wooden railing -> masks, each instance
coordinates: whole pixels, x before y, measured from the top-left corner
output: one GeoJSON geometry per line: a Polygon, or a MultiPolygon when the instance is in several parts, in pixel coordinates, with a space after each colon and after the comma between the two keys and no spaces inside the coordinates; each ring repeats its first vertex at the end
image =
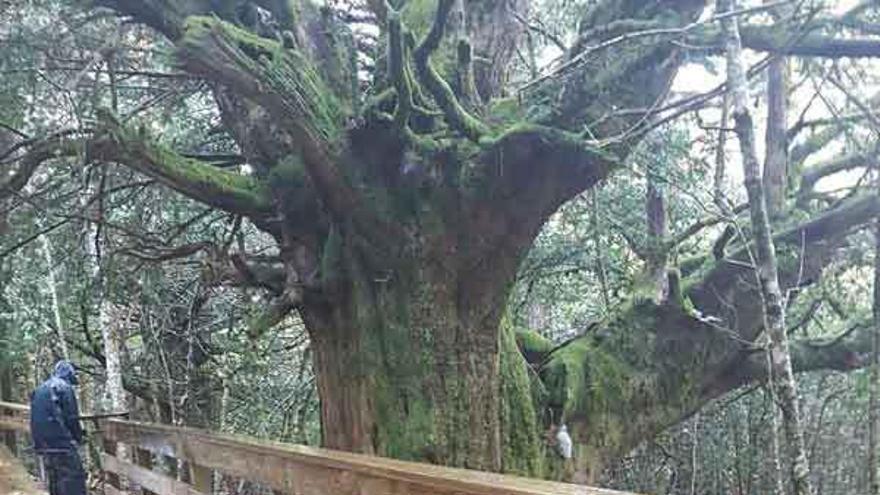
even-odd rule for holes
{"type": "MultiPolygon", "coordinates": [[[[196,429],[113,419],[98,420],[98,429],[108,452],[115,452],[116,443],[132,446],[135,450],[184,460],[189,466],[188,484],[151,468],[152,455],[134,455],[139,464],[124,461],[108,453],[101,455],[102,468],[105,472],[123,476],[143,488],[159,495],[210,495],[214,470],[261,484],[283,493],[302,495],[356,494],[361,495],[482,495],[497,494],[526,495],[625,495],[618,492],[577,485],[424,464],[222,434],[196,429]]],[[[28,431],[27,406],[0,402],[0,429],[28,431]]],[[[119,493],[111,484],[105,484],[107,494],[119,493]]]]}

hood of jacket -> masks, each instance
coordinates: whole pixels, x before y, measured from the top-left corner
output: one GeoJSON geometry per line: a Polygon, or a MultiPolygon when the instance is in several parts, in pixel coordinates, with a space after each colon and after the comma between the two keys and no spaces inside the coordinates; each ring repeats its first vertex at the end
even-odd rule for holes
{"type": "Polygon", "coordinates": [[[53,374],[56,377],[66,381],[72,385],[77,385],[78,381],[75,368],[72,363],[66,360],[62,360],[56,363],[53,374]]]}

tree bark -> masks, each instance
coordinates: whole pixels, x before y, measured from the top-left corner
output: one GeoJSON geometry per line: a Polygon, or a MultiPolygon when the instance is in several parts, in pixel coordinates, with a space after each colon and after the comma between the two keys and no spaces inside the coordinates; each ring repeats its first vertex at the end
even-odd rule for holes
{"type": "Polygon", "coordinates": [[[784,57],[780,56],[770,62],[768,69],[768,83],[767,87],[768,103],[768,112],[765,142],[765,159],[763,173],[763,180],[767,202],[768,214],[772,219],[782,212],[787,191],[788,175],[788,148],[786,135],[788,129],[786,116],[787,98],[787,86],[786,81],[787,61],[784,57]]]}
{"type": "Polygon", "coordinates": [[[51,244],[47,235],[41,234],[39,237],[41,243],[41,247],[47,267],[46,272],[47,283],[50,296],[50,303],[57,340],[57,346],[55,358],[69,359],[70,355],[66,339],[66,334],[62,317],[59,297],[57,283],[55,263],[51,250],[51,244]]]}
{"type": "MultiPolygon", "coordinates": [[[[779,429],[778,408],[776,407],[777,401],[775,394],[769,386],[765,391],[769,404],[769,416],[767,419],[769,426],[769,449],[767,467],[769,481],[773,495],[785,495],[783,476],[779,429]]],[[[772,365],[768,355],[767,365],[769,369],[772,365]]],[[[772,376],[772,371],[768,369],[768,376],[772,376]]]]}
{"type": "MultiPolygon", "coordinates": [[[[722,21],[727,55],[728,84],[733,92],[735,131],[739,139],[744,171],[744,179],[749,199],[751,222],[755,237],[757,270],[763,303],[765,327],[770,340],[770,356],[772,375],[772,386],[782,412],[789,457],[791,463],[790,478],[796,495],[809,495],[812,491],[810,484],[808,463],[804,449],[797,394],[797,386],[793,374],[785,321],[784,299],[780,286],[776,256],[766,205],[766,199],[754,142],[754,128],[748,105],[747,85],[742,57],[742,47],[736,18],[728,18],[722,21]]],[[[735,2],[730,0],[717,0],[717,12],[728,12],[734,8],[735,2]]]]}
{"type": "MultiPolygon", "coordinates": [[[[13,369],[11,365],[11,361],[4,356],[4,360],[0,365],[0,400],[8,402],[15,402],[14,392],[13,394],[14,378],[13,369]]],[[[14,431],[3,431],[3,441],[7,448],[13,455],[17,455],[17,443],[14,431]]]]}
{"type": "Polygon", "coordinates": [[[726,160],[727,127],[729,120],[729,109],[730,107],[729,94],[726,92],[722,99],[722,111],[719,125],[720,129],[716,146],[715,161],[715,167],[713,177],[713,202],[722,212],[726,212],[729,208],[726,198],[725,188],[726,160]]]}
{"type": "MultiPolygon", "coordinates": [[[[104,410],[115,412],[128,410],[126,395],[123,385],[121,357],[124,343],[124,324],[127,316],[118,312],[107,296],[106,283],[102,266],[105,260],[101,255],[100,247],[103,243],[97,224],[89,222],[85,224],[84,247],[90,263],[93,302],[97,307],[98,314],[97,323],[100,329],[105,367],[104,374],[104,396],[102,401],[104,410]]],[[[111,453],[123,461],[129,461],[131,457],[128,446],[119,443],[111,453]]],[[[116,480],[120,489],[129,489],[127,478],[119,476],[116,480]]],[[[100,219],[102,212],[98,211],[98,216],[100,219]]]]}
{"type": "Polygon", "coordinates": [[[504,355],[499,328],[503,299],[513,274],[511,265],[494,268],[488,263],[465,274],[466,259],[453,236],[423,231],[424,241],[404,249],[413,254],[397,261],[389,272],[357,261],[369,257],[352,246],[353,237],[344,236],[339,240],[343,254],[335,259],[339,264],[331,268],[325,259],[325,279],[339,277],[334,283],[334,300],[345,301],[345,305],[327,305],[320,301],[304,304],[301,313],[311,337],[321,410],[323,444],[331,448],[494,471],[505,470],[538,475],[537,434],[533,415],[520,418],[506,413],[505,408],[517,407],[504,400],[503,389],[528,397],[528,385],[522,366],[502,377],[506,359],[521,359],[514,345],[504,355]],[[514,437],[501,439],[506,430],[514,437]],[[517,424],[530,418],[532,424],[517,424]]]}
{"type": "MultiPolygon", "coordinates": [[[[765,159],[763,173],[764,192],[766,199],[768,215],[773,218],[780,214],[783,208],[787,190],[788,176],[787,103],[788,93],[787,75],[788,63],[786,56],[778,55],[769,63],[767,75],[767,102],[768,108],[767,125],[765,135],[765,159]]],[[[765,4],[771,0],[765,0],[765,4]]]]}
{"type": "MultiPolygon", "coordinates": [[[[875,220],[874,231],[875,243],[874,264],[873,309],[873,323],[871,361],[869,393],[869,412],[868,416],[869,428],[868,455],[869,495],[880,495],[880,219],[875,220]]],[[[880,178],[877,185],[880,186],[880,178]]]]}
{"type": "Polygon", "coordinates": [[[666,243],[668,233],[666,205],[664,186],[665,164],[662,156],[655,143],[651,143],[651,158],[649,162],[647,174],[646,208],[648,243],[646,266],[647,275],[653,298],[658,302],[662,301],[668,296],[668,249],[666,243]]]}

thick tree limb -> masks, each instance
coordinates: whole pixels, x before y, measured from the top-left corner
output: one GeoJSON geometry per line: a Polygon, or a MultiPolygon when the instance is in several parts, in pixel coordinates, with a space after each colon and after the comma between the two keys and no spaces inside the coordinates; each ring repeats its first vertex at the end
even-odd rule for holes
{"type": "Polygon", "coordinates": [[[83,143],[64,137],[51,137],[44,140],[37,141],[31,148],[18,159],[16,168],[8,175],[6,180],[0,183],[0,202],[16,194],[24,188],[42,163],[55,158],[74,156],[83,151],[83,143]]]}
{"type": "Polygon", "coordinates": [[[842,156],[822,164],[808,168],[802,173],[799,194],[801,196],[808,194],[812,191],[818,181],[824,178],[834,174],[857,168],[868,167],[876,167],[877,165],[874,153],[853,153],[853,154],[842,156]]]}
{"type": "Polygon", "coordinates": [[[413,105],[413,98],[411,82],[406,71],[406,52],[404,44],[400,13],[396,11],[390,11],[387,16],[388,42],[388,59],[389,73],[396,91],[397,101],[394,117],[395,124],[399,130],[406,132],[413,105]]]}
{"type": "Polygon", "coordinates": [[[840,58],[846,57],[853,58],[871,58],[880,56],[880,39],[865,38],[861,39],[847,39],[818,35],[806,35],[792,44],[779,39],[778,35],[766,27],[744,27],[743,34],[743,43],[745,47],[760,51],[767,51],[780,54],[807,57],[840,58]]]}
{"type": "MultiPolygon", "coordinates": [[[[793,368],[796,373],[803,373],[821,370],[849,371],[865,367],[869,364],[868,356],[871,349],[871,341],[870,322],[855,325],[840,336],[830,339],[800,339],[791,341],[790,350],[793,368]]],[[[750,352],[745,352],[736,365],[730,367],[727,373],[720,376],[704,389],[705,397],[710,400],[742,386],[757,382],[765,382],[767,378],[766,354],[763,350],[757,349],[750,352]]]]}
{"type": "Polygon", "coordinates": [[[484,167],[468,173],[485,173],[491,178],[494,197],[517,199],[540,207],[543,215],[553,211],[564,201],[607,176],[619,161],[610,150],[601,149],[575,134],[554,128],[537,125],[519,125],[509,129],[493,140],[483,140],[484,148],[478,159],[484,167]],[[541,168],[541,174],[535,175],[535,168],[538,164],[541,168]]]}
{"type": "MultiPolygon", "coordinates": [[[[645,438],[679,421],[711,400],[742,385],[766,378],[766,362],[763,348],[756,345],[754,339],[764,328],[760,312],[761,300],[751,263],[743,247],[729,257],[688,278],[685,299],[671,296],[664,304],[656,304],[647,299],[636,299],[623,306],[589,334],[576,338],[547,357],[538,371],[549,394],[549,407],[558,408],[576,432],[583,426],[587,444],[601,444],[604,435],[621,434],[620,449],[626,450],[645,438]],[[612,414],[602,407],[619,408],[634,420],[621,431],[612,414]],[[592,397],[593,379],[602,382],[603,397],[592,397]],[[609,391],[619,402],[608,405],[609,391]],[[606,381],[609,374],[617,378],[606,381]]],[[[781,281],[785,287],[809,283],[835,258],[834,254],[848,233],[867,227],[880,212],[880,200],[873,194],[851,200],[814,218],[776,234],[773,239],[781,254],[781,281]]],[[[866,331],[830,341],[792,341],[791,348],[794,370],[800,372],[822,369],[848,369],[861,365],[860,356],[870,345],[866,331]]]]}
{"type": "Polygon", "coordinates": [[[253,178],[224,171],[195,159],[186,158],[147,137],[124,127],[112,116],[104,115],[104,128],[96,132],[91,139],[75,139],[67,137],[53,137],[36,143],[19,159],[19,165],[11,179],[0,186],[0,198],[14,193],[24,186],[40,165],[52,159],[74,156],[85,153],[87,158],[119,163],[156,179],[160,182],[189,197],[221,209],[249,216],[258,222],[272,212],[268,194],[264,187],[253,178]]]}
{"type": "MultiPolygon", "coordinates": [[[[802,36],[792,33],[793,36],[780,36],[780,29],[778,25],[763,26],[751,25],[743,25],[741,29],[742,47],[758,51],[787,55],[803,57],[836,58],[871,58],[880,56],[880,39],[870,38],[840,38],[819,34],[807,34],[802,36]]],[[[689,37],[689,42],[703,46],[722,46],[722,39],[720,30],[714,29],[708,29],[689,37]]]]}
{"type": "Polygon", "coordinates": [[[184,157],[143,135],[124,127],[109,114],[102,116],[104,131],[88,143],[88,152],[92,158],[117,163],[136,170],[193,199],[218,208],[253,218],[258,223],[272,213],[270,198],[265,185],[250,177],[223,171],[197,160],[184,157]]]}
{"type": "Polygon", "coordinates": [[[95,5],[112,9],[126,16],[130,16],[139,22],[149,26],[173,41],[179,39],[183,34],[183,26],[187,17],[193,15],[202,15],[210,13],[212,9],[211,0],[94,0],[95,5]]]}
{"type": "Polygon", "coordinates": [[[188,70],[224,84],[238,93],[259,104],[268,114],[280,123],[298,157],[289,158],[301,162],[321,200],[335,218],[345,221],[352,219],[360,234],[384,246],[391,238],[387,235],[393,226],[380,220],[367,206],[360,194],[352,187],[338,166],[345,148],[343,127],[346,111],[307,58],[296,50],[283,48],[280,43],[262,38],[215,18],[200,17],[188,19],[185,36],[178,46],[178,53],[188,70]]]}
{"type": "Polygon", "coordinates": [[[251,259],[242,253],[228,253],[222,250],[214,248],[207,250],[208,254],[202,276],[205,283],[210,286],[227,285],[236,287],[259,288],[267,290],[276,297],[284,293],[285,288],[286,272],[280,260],[275,262],[268,262],[251,259]]]}
{"type": "Polygon", "coordinates": [[[216,18],[197,17],[188,19],[184,36],[178,46],[178,55],[190,72],[224,84],[257,102],[272,115],[290,125],[293,138],[308,159],[318,162],[329,162],[340,135],[344,112],[331,89],[327,87],[312,64],[299,51],[286,49],[279,43],[255,35],[216,18]]]}

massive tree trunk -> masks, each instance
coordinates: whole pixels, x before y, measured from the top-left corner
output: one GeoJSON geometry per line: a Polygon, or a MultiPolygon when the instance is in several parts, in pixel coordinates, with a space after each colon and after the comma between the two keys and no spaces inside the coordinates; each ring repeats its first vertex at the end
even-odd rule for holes
{"type": "Polygon", "coordinates": [[[444,253],[422,254],[387,273],[375,272],[363,266],[351,266],[342,298],[347,304],[328,307],[306,305],[301,313],[312,336],[321,405],[324,444],[330,447],[411,459],[422,459],[486,470],[501,469],[500,408],[500,343],[497,331],[503,300],[499,285],[509,283],[510,273],[500,277],[489,267],[474,266],[471,273],[493,286],[484,288],[494,301],[487,301],[463,287],[459,255],[443,239],[432,239],[444,253]]]}

